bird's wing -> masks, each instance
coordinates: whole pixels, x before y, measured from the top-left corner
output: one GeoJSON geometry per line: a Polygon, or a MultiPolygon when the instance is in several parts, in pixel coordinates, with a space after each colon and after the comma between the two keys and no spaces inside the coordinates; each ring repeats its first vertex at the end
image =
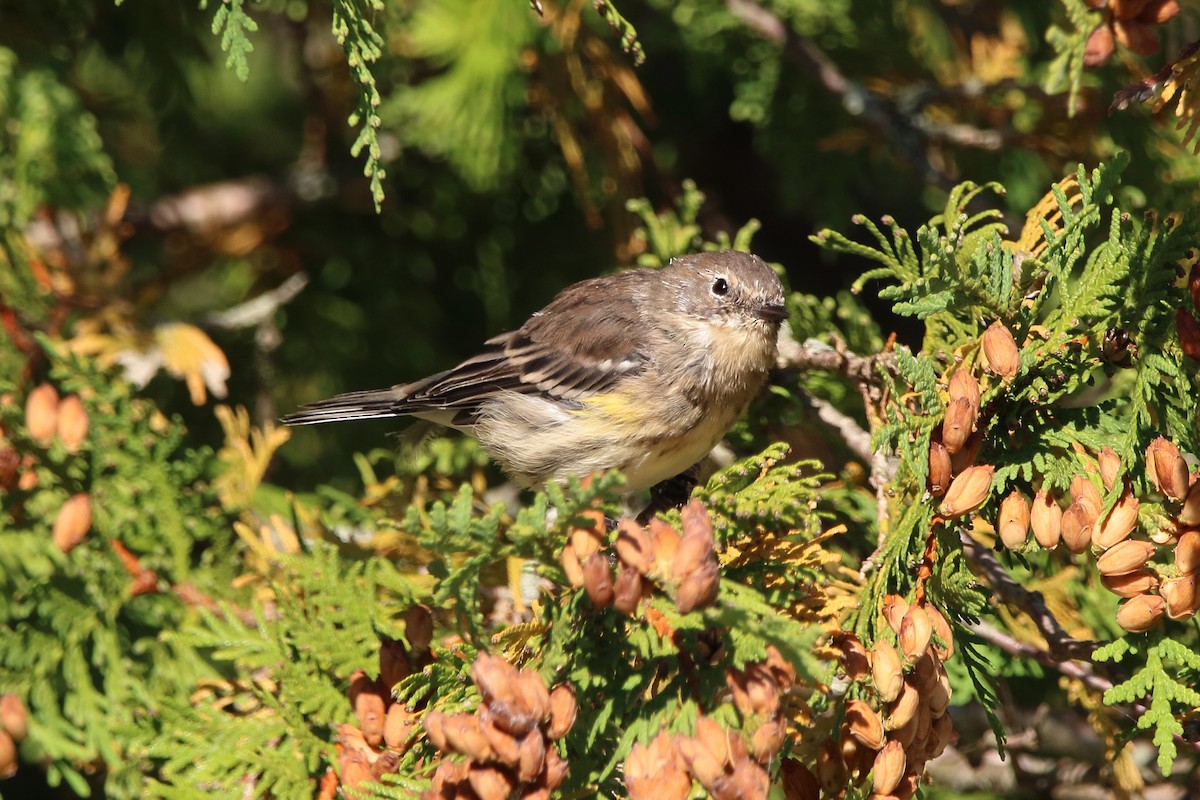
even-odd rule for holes
{"type": "Polygon", "coordinates": [[[637,310],[622,286],[624,274],[571,286],[518,330],[499,335],[487,341],[482,352],[450,370],[404,387],[394,409],[398,414],[456,410],[455,424],[470,424],[482,401],[499,392],[539,393],[568,402],[609,388],[621,377],[637,374],[645,368],[643,325],[639,321],[637,310]]]}

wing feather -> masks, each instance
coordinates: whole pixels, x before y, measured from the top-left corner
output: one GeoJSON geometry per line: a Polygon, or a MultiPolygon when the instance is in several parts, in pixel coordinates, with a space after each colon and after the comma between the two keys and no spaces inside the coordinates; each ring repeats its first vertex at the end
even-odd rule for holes
{"type": "Polygon", "coordinates": [[[482,401],[499,393],[512,391],[546,396],[567,401],[610,388],[619,378],[641,372],[647,364],[646,347],[632,294],[640,274],[634,271],[607,278],[605,282],[589,281],[570,287],[519,329],[488,339],[482,352],[450,370],[402,388],[394,410],[400,414],[439,410],[456,410],[455,424],[470,424],[482,401]]]}

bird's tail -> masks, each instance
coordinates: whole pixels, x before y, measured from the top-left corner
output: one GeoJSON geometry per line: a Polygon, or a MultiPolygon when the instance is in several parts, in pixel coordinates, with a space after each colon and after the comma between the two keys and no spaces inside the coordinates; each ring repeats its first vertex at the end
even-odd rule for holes
{"type": "Polygon", "coordinates": [[[303,407],[294,413],[285,416],[280,420],[286,425],[306,425],[355,420],[387,418],[401,416],[406,413],[398,409],[404,394],[395,388],[389,389],[359,391],[341,394],[303,407]]]}

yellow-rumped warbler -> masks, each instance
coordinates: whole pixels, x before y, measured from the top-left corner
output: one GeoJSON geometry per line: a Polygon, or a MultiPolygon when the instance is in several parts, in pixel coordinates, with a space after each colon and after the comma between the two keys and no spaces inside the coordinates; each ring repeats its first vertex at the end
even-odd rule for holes
{"type": "Polygon", "coordinates": [[[733,251],[681,256],[662,268],[625,271],[573,284],[516,330],[488,339],[482,352],[447,371],[387,389],[346,393],[305,407],[282,420],[295,425],[410,415],[465,431],[520,485],[529,486],[617,467],[627,478],[629,492],[639,491],[680,474],[701,460],[730,428],[763,383],[775,359],[778,330],[786,316],[782,285],[772,269],[756,255],[733,251]]]}

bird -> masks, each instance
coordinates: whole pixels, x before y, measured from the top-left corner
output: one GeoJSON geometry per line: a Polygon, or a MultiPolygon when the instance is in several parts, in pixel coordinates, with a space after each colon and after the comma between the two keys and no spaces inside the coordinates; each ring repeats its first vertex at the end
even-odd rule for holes
{"type": "Polygon", "coordinates": [[[410,416],[460,430],[476,438],[485,452],[522,489],[615,468],[624,474],[627,494],[642,491],[690,470],[722,439],[761,388],[776,360],[778,331],[786,316],[783,287],[773,268],[754,254],[732,250],[681,255],[660,268],[631,269],[581,281],[568,287],[518,328],[487,339],[479,353],[450,369],[413,382],[382,389],[348,392],[303,407],[281,420],[291,426],[410,416]]]}

